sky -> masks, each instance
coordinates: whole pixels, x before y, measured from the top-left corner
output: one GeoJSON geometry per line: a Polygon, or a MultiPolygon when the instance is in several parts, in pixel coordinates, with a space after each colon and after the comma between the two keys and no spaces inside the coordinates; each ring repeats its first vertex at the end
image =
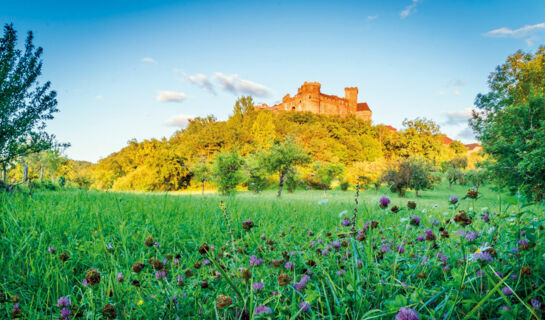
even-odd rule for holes
{"type": "Polygon", "coordinates": [[[436,121],[447,135],[466,143],[475,141],[466,123],[476,95],[487,91],[488,75],[511,54],[519,50],[534,52],[545,40],[545,1],[503,0],[462,1],[438,0],[348,1],[68,1],[0,1],[0,24],[13,23],[22,42],[28,30],[34,31],[35,44],[44,48],[42,81],[50,81],[57,92],[59,113],[48,124],[48,131],[56,135],[59,141],[72,143],[65,152],[70,158],[95,162],[124,147],[130,139],[168,138],[185,126],[192,117],[212,115],[223,121],[231,114],[237,96],[252,95],[257,103],[276,104],[287,93],[294,94],[304,81],[320,81],[323,93],[344,96],[344,87],[358,86],[358,101],[368,103],[373,112],[373,122],[401,128],[403,120],[424,117],[436,121]]]}

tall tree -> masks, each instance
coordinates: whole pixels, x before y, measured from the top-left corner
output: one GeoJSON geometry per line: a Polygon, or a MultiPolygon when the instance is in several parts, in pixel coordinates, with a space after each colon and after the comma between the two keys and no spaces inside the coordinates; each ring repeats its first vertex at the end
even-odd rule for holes
{"type": "Polygon", "coordinates": [[[302,149],[298,147],[295,141],[292,137],[289,137],[281,142],[274,145],[270,148],[269,152],[265,157],[265,162],[269,170],[278,174],[279,180],[279,184],[278,197],[280,197],[282,192],[286,176],[295,166],[305,164],[310,161],[309,155],[302,149]]]}
{"type": "Polygon", "coordinates": [[[524,53],[520,51],[508,57],[506,62],[496,68],[489,78],[489,92],[477,96],[475,103],[476,109],[470,122],[478,138],[482,143],[484,151],[488,153],[493,161],[489,162],[489,168],[495,177],[503,179],[502,184],[506,184],[525,193],[528,197],[538,200],[545,199],[545,142],[545,46],[541,46],[535,54],[524,53]]]}
{"type": "Polygon", "coordinates": [[[239,155],[237,151],[233,151],[229,152],[223,152],[218,155],[214,161],[213,166],[213,172],[215,177],[215,181],[218,186],[219,191],[224,195],[229,195],[234,193],[237,186],[242,182],[244,177],[243,175],[242,168],[244,164],[244,159],[239,155]]]}
{"type": "Polygon", "coordinates": [[[58,111],[55,91],[51,90],[51,85],[49,80],[42,85],[38,83],[38,78],[41,74],[42,63],[41,56],[43,51],[41,47],[35,48],[33,41],[33,33],[29,32],[26,39],[24,51],[17,49],[17,35],[13,25],[5,25],[3,36],[0,40],[0,166],[3,172],[3,181],[6,182],[6,171],[9,164],[18,157],[50,148],[54,142],[54,136],[45,133],[45,121],[53,118],[53,114],[58,111]]]}
{"type": "Polygon", "coordinates": [[[202,187],[202,193],[204,196],[205,184],[206,182],[211,180],[211,170],[209,165],[204,161],[199,161],[194,164],[193,164],[191,168],[191,172],[193,173],[193,179],[196,181],[200,182],[202,187]]]}

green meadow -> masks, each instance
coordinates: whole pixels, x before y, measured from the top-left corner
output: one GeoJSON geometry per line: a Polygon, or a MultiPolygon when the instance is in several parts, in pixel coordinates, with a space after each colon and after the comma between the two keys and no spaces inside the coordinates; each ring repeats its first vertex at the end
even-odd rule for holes
{"type": "Polygon", "coordinates": [[[402,307],[411,307],[423,319],[493,319],[527,319],[540,317],[540,311],[533,306],[545,296],[543,228],[543,206],[525,206],[510,195],[501,196],[489,186],[480,187],[478,199],[463,199],[468,187],[454,186],[451,191],[444,183],[433,190],[422,192],[417,200],[410,191],[405,199],[389,193],[386,189],[361,191],[355,206],[355,191],[299,191],[277,198],[273,190],[258,194],[243,191],[230,198],[213,194],[125,193],[75,190],[67,191],[1,194],[0,257],[1,318],[13,316],[12,303],[18,303],[24,319],[50,319],[59,317],[64,303],[58,299],[65,296],[70,304],[71,316],[86,319],[176,319],[193,318],[216,319],[393,319],[402,307]],[[468,225],[453,220],[462,209],[471,221],[468,225]],[[392,200],[387,208],[379,208],[379,200],[384,194],[392,200]],[[355,234],[352,230],[353,209],[357,208],[355,234]],[[490,252],[483,261],[476,257],[475,252],[490,252]],[[452,194],[460,198],[456,205],[448,202],[452,194]],[[406,207],[409,200],[416,201],[416,209],[406,207]],[[245,230],[242,222],[253,221],[253,226],[245,230]],[[134,269],[136,261],[142,263],[142,270],[134,269]],[[392,212],[392,206],[400,207],[398,212],[392,212]]]}

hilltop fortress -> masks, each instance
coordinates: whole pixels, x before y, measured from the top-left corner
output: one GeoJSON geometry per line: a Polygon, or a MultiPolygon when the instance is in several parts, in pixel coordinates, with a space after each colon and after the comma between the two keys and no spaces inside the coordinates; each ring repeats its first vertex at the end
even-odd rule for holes
{"type": "Polygon", "coordinates": [[[261,110],[284,111],[290,111],[309,112],[327,115],[337,115],[343,117],[349,115],[353,115],[358,119],[367,121],[371,121],[372,112],[366,102],[360,103],[357,102],[358,94],[358,87],[349,87],[345,88],[345,98],[332,95],[327,95],[320,92],[321,84],[317,82],[305,82],[298,90],[296,95],[292,97],[288,94],[284,96],[281,103],[273,106],[269,106],[264,104],[255,108],[261,110]]]}

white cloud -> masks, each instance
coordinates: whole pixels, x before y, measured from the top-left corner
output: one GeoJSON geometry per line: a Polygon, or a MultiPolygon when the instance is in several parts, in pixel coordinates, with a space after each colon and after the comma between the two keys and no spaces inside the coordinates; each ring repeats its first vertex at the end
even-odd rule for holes
{"type": "Polygon", "coordinates": [[[464,86],[466,84],[461,80],[451,80],[437,93],[440,95],[445,95],[451,92],[456,96],[460,95],[460,88],[464,86]]]}
{"type": "Polygon", "coordinates": [[[267,97],[271,95],[270,89],[265,86],[248,80],[242,79],[236,74],[226,75],[220,72],[217,72],[213,74],[215,80],[223,90],[231,92],[235,94],[246,94],[251,95],[257,97],[267,97]]]}
{"type": "Polygon", "coordinates": [[[405,7],[405,9],[400,12],[400,17],[404,19],[405,18],[414,13],[417,11],[416,8],[419,2],[421,2],[421,0],[412,0],[411,4],[405,7]]]}
{"type": "Polygon", "coordinates": [[[97,95],[96,98],[98,100],[102,100],[103,98],[103,96],[101,95],[97,95]]]}
{"type": "Polygon", "coordinates": [[[156,96],[157,101],[162,102],[181,102],[187,98],[187,97],[184,93],[171,91],[159,91],[157,97],[156,96]]]}
{"type": "Polygon", "coordinates": [[[185,80],[193,84],[205,89],[214,95],[216,95],[217,94],[215,90],[214,85],[206,75],[200,73],[193,75],[188,75],[184,73],[182,73],[184,77],[185,80]]]}
{"type": "Polygon", "coordinates": [[[371,15],[367,17],[367,20],[370,21],[374,20],[378,18],[378,15],[371,15]]]}
{"type": "Polygon", "coordinates": [[[194,116],[187,115],[183,114],[179,114],[171,117],[166,121],[162,125],[174,127],[179,127],[183,128],[187,126],[190,120],[194,119],[194,116]]]}
{"type": "Polygon", "coordinates": [[[533,25],[527,25],[518,29],[512,29],[505,27],[500,28],[492,30],[486,33],[485,32],[485,36],[492,37],[515,38],[522,38],[527,36],[532,33],[545,30],[545,23],[540,23],[533,25]]]}
{"type": "Polygon", "coordinates": [[[150,57],[145,57],[141,59],[141,62],[144,63],[155,64],[157,63],[156,60],[150,57]]]}
{"type": "Polygon", "coordinates": [[[467,124],[472,115],[472,109],[467,109],[458,111],[450,112],[446,112],[445,115],[447,119],[444,123],[444,125],[450,125],[455,126],[463,124],[467,124]]]}

